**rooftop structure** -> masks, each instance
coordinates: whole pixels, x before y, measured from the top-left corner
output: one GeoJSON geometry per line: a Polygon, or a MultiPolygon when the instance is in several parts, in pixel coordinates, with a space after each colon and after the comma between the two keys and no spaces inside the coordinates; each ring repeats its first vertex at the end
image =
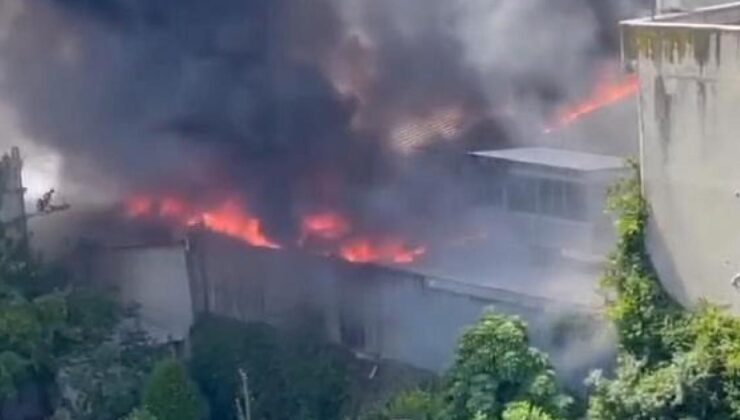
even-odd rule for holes
{"type": "Polygon", "coordinates": [[[740,270],[740,148],[738,137],[740,129],[740,1],[683,13],[673,13],[645,19],[622,22],[623,59],[628,68],[638,73],[640,87],[639,96],[641,152],[640,157],[644,192],[651,206],[651,217],[648,230],[648,248],[660,276],[670,293],[687,305],[703,298],[730,307],[740,314],[740,281],[735,281],[740,270]]]}
{"type": "Polygon", "coordinates": [[[580,171],[620,170],[624,168],[624,163],[623,159],[616,157],[581,152],[561,149],[557,149],[538,147],[530,148],[518,148],[489,151],[479,151],[469,153],[473,156],[481,158],[491,158],[524,164],[539,165],[553,168],[580,171]]]}
{"type": "Polygon", "coordinates": [[[726,3],[726,0],[656,0],[656,10],[662,12],[667,12],[673,10],[680,10],[689,11],[700,8],[726,3]]]}
{"type": "Polygon", "coordinates": [[[465,170],[470,172],[464,181],[477,190],[477,205],[463,217],[466,226],[462,238],[444,249],[430,249],[427,257],[417,262],[413,268],[420,272],[481,286],[501,288],[542,297],[553,297],[572,304],[593,305],[603,301],[596,291],[603,261],[614,242],[613,225],[603,211],[607,187],[626,174],[623,158],[553,148],[529,147],[472,152],[465,170]]]}

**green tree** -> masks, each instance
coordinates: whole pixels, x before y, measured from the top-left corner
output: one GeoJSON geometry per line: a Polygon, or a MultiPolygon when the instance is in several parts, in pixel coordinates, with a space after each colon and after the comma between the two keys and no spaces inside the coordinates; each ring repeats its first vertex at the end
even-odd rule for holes
{"type": "Polygon", "coordinates": [[[616,224],[618,237],[617,247],[610,257],[601,283],[607,297],[607,313],[618,330],[620,350],[630,353],[650,364],[665,360],[681,345],[680,340],[672,332],[682,327],[684,322],[683,309],[668,296],[661,286],[645,248],[645,233],[648,217],[648,206],[641,193],[641,184],[639,176],[639,168],[635,162],[630,163],[635,175],[619,182],[610,189],[607,204],[607,210],[617,216],[616,224]]]}
{"type": "Polygon", "coordinates": [[[458,347],[454,364],[447,374],[448,382],[445,393],[447,404],[445,411],[445,418],[455,420],[468,420],[479,414],[486,418],[499,419],[509,403],[517,401],[527,401],[554,416],[561,416],[566,414],[572,405],[572,398],[560,392],[556,383],[554,372],[546,355],[535,349],[530,347],[525,325],[520,319],[493,314],[487,314],[475,325],[464,333],[458,347]]]}
{"type": "Polygon", "coordinates": [[[340,348],[327,344],[320,336],[306,332],[283,333],[262,324],[243,324],[230,320],[212,317],[199,319],[193,330],[192,337],[192,357],[190,364],[192,374],[208,400],[212,417],[227,420],[236,418],[234,398],[240,394],[238,373],[241,368],[248,375],[251,399],[252,418],[260,419],[284,419],[288,420],[317,419],[328,420],[341,418],[348,404],[349,373],[348,368],[352,355],[340,348]]]}
{"type": "Polygon", "coordinates": [[[641,195],[639,178],[635,176],[618,184],[612,191],[609,208],[616,212],[619,237],[617,249],[610,261],[603,284],[611,298],[608,302],[608,314],[618,328],[620,353],[614,378],[608,379],[600,372],[595,372],[589,380],[593,387],[588,410],[589,419],[599,420],[634,419],[672,419],[677,418],[740,419],[740,320],[713,306],[705,304],[694,310],[685,310],[671,300],[661,286],[646,252],[644,243],[648,214],[646,203],[641,195]]]}
{"type": "Polygon", "coordinates": [[[57,416],[71,418],[77,420],[111,420],[118,419],[139,403],[144,382],[161,350],[151,344],[147,336],[139,331],[121,330],[115,339],[107,340],[94,348],[86,348],[62,359],[56,377],[56,382],[59,389],[60,398],[56,405],[57,416]]]}
{"type": "Polygon", "coordinates": [[[201,418],[202,406],[196,386],[189,378],[184,367],[174,359],[170,358],[157,363],[152,373],[144,393],[143,404],[146,409],[159,420],[197,420],[201,418]]]}
{"type": "Polygon", "coordinates": [[[426,391],[415,389],[402,392],[395,396],[382,409],[364,416],[368,420],[392,420],[397,419],[420,420],[440,420],[443,408],[443,402],[440,395],[432,391],[426,391]]]}
{"type": "Polygon", "coordinates": [[[508,404],[502,415],[502,420],[554,420],[554,418],[548,414],[542,409],[527,402],[520,401],[508,404]]]}
{"type": "Polygon", "coordinates": [[[133,411],[127,416],[122,420],[158,420],[157,418],[144,408],[138,408],[133,411]]]}

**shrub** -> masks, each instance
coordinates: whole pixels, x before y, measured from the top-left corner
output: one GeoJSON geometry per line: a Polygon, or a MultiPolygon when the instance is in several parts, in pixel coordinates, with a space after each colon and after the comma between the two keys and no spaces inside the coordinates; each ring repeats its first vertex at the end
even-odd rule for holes
{"type": "Polygon", "coordinates": [[[202,407],[195,384],[190,380],[184,367],[177,361],[173,359],[165,359],[157,364],[152,373],[144,393],[143,405],[149,412],[159,420],[197,420],[201,417],[202,407]]]}

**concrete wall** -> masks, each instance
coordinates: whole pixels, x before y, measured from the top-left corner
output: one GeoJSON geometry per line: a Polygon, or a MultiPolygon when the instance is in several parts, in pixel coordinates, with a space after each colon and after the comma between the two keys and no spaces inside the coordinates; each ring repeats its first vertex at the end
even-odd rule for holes
{"type": "Polygon", "coordinates": [[[709,6],[718,5],[728,3],[728,0],[657,0],[658,10],[662,11],[674,9],[691,10],[698,8],[709,6]]]}
{"type": "MultiPolygon", "coordinates": [[[[687,304],[704,297],[716,303],[729,305],[735,313],[740,313],[740,295],[730,281],[740,270],[740,144],[738,137],[740,129],[740,27],[693,23],[690,15],[680,20],[689,23],[634,21],[623,23],[623,49],[626,63],[638,72],[640,80],[639,104],[641,115],[641,157],[644,188],[652,213],[649,228],[648,247],[663,282],[675,297],[687,304]]],[[[740,8],[725,9],[724,17],[714,14],[716,22],[724,22],[727,15],[737,14],[740,8]]]]}
{"type": "Polygon", "coordinates": [[[308,255],[302,252],[253,248],[233,239],[194,229],[185,243],[157,246],[93,248],[84,260],[88,262],[86,277],[115,288],[122,301],[139,303],[142,327],[160,341],[185,338],[196,314],[213,314],[247,322],[265,322],[280,328],[319,328],[332,340],[370,357],[396,360],[421,368],[439,372],[452,363],[456,342],[464,328],[474,323],[487,310],[520,316],[529,323],[534,344],[550,353],[554,363],[571,385],[578,387],[588,370],[606,365],[613,356],[612,332],[593,307],[539,298],[520,293],[467,283],[462,283],[384,267],[351,264],[335,259],[308,255]]]}
{"type": "Polygon", "coordinates": [[[99,249],[93,255],[88,275],[94,280],[113,287],[123,303],[138,303],[141,327],[156,340],[163,343],[172,340],[182,340],[187,337],[193,321],[193,314],[187,268],[185,243],[171,245],[138,247],[123,247],[99,249]]]}
{"type": "Polygon", "coordinates": [[[591,308],[564,305],[515,293],[421,276],[413,273],[366,265],[353,265],[340,261],[283,250],[279,251],[250,248],[230,239],[202,232],[191,239],[190,259],[194,300],[198,312],[215,314],[245,321],[265,321],[278,326],[299,326],[308,318],[319,321],[329,338],[370,356],[391,359],[439,372],[451,363],[457,339],[465,327],[475,322],[486,309],[520,315],[531,324],[531,331],[537,345],[550,351],[557,366],[578,385],[588,369],[602,365],[611,354],[611,333],[604,323],[595,318],[591,308]],[[556,334],[557,324],[573,314],[590,321],[594,331],[580,331],[581,335],[556,334]]]}

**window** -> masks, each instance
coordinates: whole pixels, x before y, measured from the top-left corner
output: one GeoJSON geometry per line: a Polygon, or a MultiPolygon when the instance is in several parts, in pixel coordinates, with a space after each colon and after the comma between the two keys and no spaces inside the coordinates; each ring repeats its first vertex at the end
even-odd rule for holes
{"type": "Polygon", "coordinates": [[[585,221],[588,219],[586,186],[584,184],[574,183],[567,183],[564,192],[564,212],[563,216],[568,219],[578,221],[585,221]]]}
{"type": "Polygon", "coordinates": [[[586,185],[579,183],[547,178],[537,178],[518,177],[510,179],[507,190],[508,210],[522,212],[545,215],[558,218],[577,221],[585,221],[587,217],[586,185]]]}
{"type": "Polygon", "coordinates": [[[566,197],[566,191],[569,185],[561,181],[544,179],[540,183],[540,212],[547,215],[558,217],[566,217],[567,210],[566,197]]]}
{"type": "Polygon", "coordinates": [[[537,212],[537,180],[531,178],[517,177],[512,177],[509,182],[509,186],[507,189],[508,206],[509,210],[522,212],[535,213],[537,212]]]}

